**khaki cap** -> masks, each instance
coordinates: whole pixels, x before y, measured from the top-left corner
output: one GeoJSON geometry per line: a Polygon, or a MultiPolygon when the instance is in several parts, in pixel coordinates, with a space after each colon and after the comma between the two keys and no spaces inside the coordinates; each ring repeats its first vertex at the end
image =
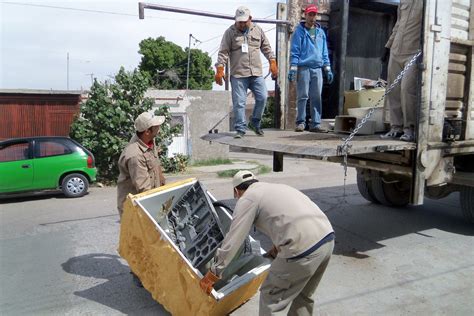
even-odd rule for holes
{"type": "Polygon", "coordinates": [[[251,14],[249,9],[248,8],[244,6],[241,6],[237,8],[235,15],[235,21],[238,22],[245,22],[249,20],[251,14]]]}
{"type": "Polygon", "coordinates": [[[250,171],[246,170],[239,170],[234,176],[232,182],[233,180],[233,186],[234,188],[247,181],[252,180],[257,180],[257,179],[254,174],[250,171]]]}
{"type": "Polygon", "coordinates": [[[141,132],[145,131],[151,127],[154,126],[158,126],[164,123],[166,117],[162,116],[156,116],[151,112],[142,112],[136,119],[134,124],[136,132],[141,132]]]}

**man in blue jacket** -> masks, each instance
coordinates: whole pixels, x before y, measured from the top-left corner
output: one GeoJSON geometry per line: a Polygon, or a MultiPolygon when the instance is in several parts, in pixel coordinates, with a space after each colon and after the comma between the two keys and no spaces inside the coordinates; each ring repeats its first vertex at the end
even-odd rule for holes
{"type": "Polygon", "coordinates": [[[305,130],[306,104],[309,97],[310,101],[311,116],[312,120],[309,129],[312,132],[328,132],[320,126],[322,110],[322,100],[321,96],[323,81],[323,71],[327,82],[331,84],[333,80],[327,48],[326,35],[318,23],[316,23],[316,15],[319,9],[314,5],[308,5],[305,10],[305,22],[301,22],[296,28],[292,38],[290,56],[290,68],[288,78],[290,82],[297,80],[297,105],[296,132],[301,132],[305,130]]]}

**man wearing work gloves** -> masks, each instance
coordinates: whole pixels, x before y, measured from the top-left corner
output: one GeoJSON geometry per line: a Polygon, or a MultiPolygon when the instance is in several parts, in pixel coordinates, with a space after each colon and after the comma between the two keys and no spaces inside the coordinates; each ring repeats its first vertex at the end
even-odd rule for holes
{"type": "Polygon", "coordinates": [[[210,270],[200,282],[201,287],[209,294],[215,282],[219,280],[225,267],[229,264],[236,254],[253,225],[270,238],[274,246],[268,254],[274,257],[269,273],[260,290],[259,315],[313,315],[315,291],[329,262],[334,246],[334,232],[329,220],[316,204],[301,192],[287,185],[259,182],[250,171],[244,170],[237,173],[233,179],[234,197],[238,199],[229,232],[225,237],[221,246],[217,251],[210,270]]]}
{"type": "Polygon", "coordinates": [[[232,90],[232,97],[234,117],[234,128],[236,132],[235,138],[241,138],[245,135],[247,127],[246,124],[245,112],[247,95],[247,88],[253,92],[255,99],[255,106],[248,127],[254,131],[258,136],[263,136],[264,134],[261,128],[261,120],[265,107],[267,96],[267,90],[265,81],[262,75],[262,63],[260,57],[260,50],[270,62],[270,72],[275,80],[278,71],[275,56],[268,40],[263,30],[257,25],[253,23],[250,11],[248,8],[241,6],[236,10],[235,17],[235,24],[229,27],[224,34],[221,43],[216,66],[215,82],[220,85],[223,85],[224,73],[224,68],[230,58],[230,79],[232,90]]]}
{"type": "Polygon", "coordinates": [[[300,23],[296,28],[292,38],[290,53],[290,68],[288,78],[290,82],[297,80],[297,115],[295,132],[303,132],[305,128],[306,110],[306,104],[309,97],[310,101],[310,107],[312,120],[309,129],[312,132],[328,132],[320,126],[322,111],[322,100],[321,96],[323,81],[323,71],[327,83],[331,84],[333,81],[333,77],[328,56],[326,37],[324,32],[318,23],[316,23],[316,15],[319,9],[314,5],[308,5],[305,10],[305,21],[300,23]]]}

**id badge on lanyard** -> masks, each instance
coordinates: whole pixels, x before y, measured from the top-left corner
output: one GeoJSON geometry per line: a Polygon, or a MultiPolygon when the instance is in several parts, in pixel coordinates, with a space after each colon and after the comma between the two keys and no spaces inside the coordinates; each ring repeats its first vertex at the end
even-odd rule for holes
{"type": "Polygon", "coordinates": [[[244,42],[241,47],[242,53],[248,53],[248,47],[247,38],[245,35],[244,40],[244,42]]]}

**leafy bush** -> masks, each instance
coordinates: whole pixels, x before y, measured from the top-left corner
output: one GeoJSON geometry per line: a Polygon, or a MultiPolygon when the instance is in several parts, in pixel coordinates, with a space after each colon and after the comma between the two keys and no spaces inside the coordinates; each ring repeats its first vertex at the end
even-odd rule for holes
{"type": "MultiPolygon", "coordinates": [[[[80,113],[75,119],[71,127],[70,137],[80,142],[94,154],[98,171],[97,180],[108,183],[115,182],[119,175],[118,160],[123,149],[135,133],[134,126],[134,121],[138,115],[151,109],[154,103],[153,99],[144,97],[150,83],[149,75],[136,69],[131,72],[126,72],[122,66],[112,83],[107,82],[101,83],[95,80],[93,84],[87,101],[81,105],[80,113]]],[[[171,142],[174,135],[180,132],[181,126],[170,127],[171,116],[168,107],[164,106],[155,111],[155,115],[163,115],[167,118],[162,126],[156,140],[160,151],[160,159],[167,172],[166,166],[170,165],[167,161],[168,146],[171,142]]]]}

